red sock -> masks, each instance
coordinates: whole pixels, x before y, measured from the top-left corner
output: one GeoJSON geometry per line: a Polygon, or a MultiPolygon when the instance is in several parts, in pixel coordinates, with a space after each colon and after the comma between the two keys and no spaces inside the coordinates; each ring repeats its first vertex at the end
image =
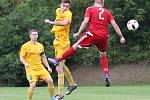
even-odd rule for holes
{"type": "Polygon", "coordinates": [[[61,61],[64,60],[72,55],[75,51],[76,50],[72,47],[68,49],[62,54],[62,56],[57,59],[61,61]]]}
{"type": "Polygon", "coordinates": [[[101,59],[101,63],[104,73],[105,78],[108,77],[108,61],[107,56],[102,56],[101,59]]]}

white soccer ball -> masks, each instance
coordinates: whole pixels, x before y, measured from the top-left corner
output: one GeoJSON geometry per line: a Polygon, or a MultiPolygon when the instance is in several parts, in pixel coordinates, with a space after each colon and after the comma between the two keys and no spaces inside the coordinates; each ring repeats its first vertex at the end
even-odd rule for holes
{"type": "Polygon", "coordinates": [[[134,31],[138,29],[139,25],[138,21],[133,19],[132,19],[127,22],[127,26],[128,30],[133,30],[134,31]]]}

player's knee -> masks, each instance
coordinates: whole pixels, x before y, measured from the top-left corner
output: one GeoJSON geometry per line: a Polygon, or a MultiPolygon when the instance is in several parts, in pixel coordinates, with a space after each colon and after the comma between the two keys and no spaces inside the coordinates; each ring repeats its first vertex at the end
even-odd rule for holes
{"type": "Polygon", "coordinates": [[[53,84],[53,80],[51,78],[47,78],[47,83],[49,84],[53,84]]]}
{"type": "Polygon", "coordinates": [[[100,52],[100,57],[105,56],[106,56],[106,52],[105,51],[103,52],[100,51],[99,54],[100,52]]]}
{"type": "Polygon", "coordinates": [[[36,86],[36,82],[31,82],[30,85],[30,87],[34,89],[36,86]]]}
{"type": "Polygon", "coordinates": [[[63,73],[63,66],[57,66],[56,69],[57,73],[63,73]]]}
{"type": "Polygon", "coordinates": [[[78,47],[78,43],[76,43],[72,46],[74,49],[75,51],[78,47]]]}

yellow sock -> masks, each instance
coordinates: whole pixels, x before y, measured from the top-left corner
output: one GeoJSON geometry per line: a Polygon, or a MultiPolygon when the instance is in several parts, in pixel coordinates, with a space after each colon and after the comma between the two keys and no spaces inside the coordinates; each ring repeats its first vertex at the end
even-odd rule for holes
{"type": "Polygon", "coordinates": [[[58,74],[58,95],[62,95],[63,91],[64,83],[64,73],[60,73],[62,74],[58,74]]]}
{"type": "Polygon", "coordinates": [[[70,72],[67,66],[64,64],[64,72],[65,76],[68,81],[70,86],[73,86],[74,85],[74,81],[70,72]]]}
{"type": "Polygon", "coordinates": [[[27,100],[32,100],[33,93],[34,89],[30,87],[29,86],[27,93],[28,93],[27,100]]]}
{"type": "Polygon", "coordinates": [[[53,83],[49,83],[48,86],[49,91],[50,95],[51,96],[49,97],[54,96],[54,84],[53,83]]]}

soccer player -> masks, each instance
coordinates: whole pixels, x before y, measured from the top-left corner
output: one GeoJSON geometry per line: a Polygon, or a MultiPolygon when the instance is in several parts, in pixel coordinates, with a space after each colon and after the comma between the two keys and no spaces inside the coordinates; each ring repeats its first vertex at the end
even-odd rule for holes
{"type": "Polygon", "coordinates": [[[30,85],[27,92],[28,92],[27,99],[28,100],[32,100],[33,93],[34,91],[35,86],[36,88],[36,83],[38,80],[45,81],[48,83],[48,88],[50,95],[50,100],[54,100],[54,86],[53,81],[49,73],[50,72],[51,74],[52,70],[49,65],[46,57],[44,52],[44,48],[42,44],[38,42],[37,43],[38,35],[38,31],[36,29],[32,29],[31,31],[30,29],[29,35],[31,40],[22,45],[20,53],[20,61],[24,64],[26,72],[26,77],[29,82],[30,85]],[[47,67],[48,71],[44,68],[45,67],[43,66],[47,67]],[[44,66],[43,65],[44,63],[44,66]]]}
{"type": "MultiPolygon", "coordinates": [[[[53,43],[55,51],[55,57],[57,57],[61,56],[64,52],[64,51],[70,47],[70,43],[69,36],[70,26],[72,18],[72,13],[69,9],[71,1],[69,0],[62,0],[60,6],[60,8],[57,8],[56,11],[56,17],[55,21],[52,21],[48,19],[45,20],[45,24],[46,23],[53,25],[54,25],[52,29],[51,30],[52,34],[53,32],[55,36],[55,39],[53,43]]],[[[59,99],[57,100],[61,99],[60,100],[64,97],[63,93],[64,81],[64,74],[69,83],[69,85],[67,89],[66,95],[68,95],[72,93],[72,91],[76,89],[77,88],[77,84],[74,81],[70,72],[68,68],[65,64],[65,60],[62,60],[60,65],[56,66],[56,70],[58,74],[58,94],[54,97],[56,97],[56,100],[59,99]]]]}
{"type": "Polygon", "coordinates": [[[73,54],[77,49],[78,48],[88,47],[92,45],[94,45],[99,49],[100,57],[101,64],[104,72],[104,76],[106,84],[106,87],[108,87],[110,86],[110,82],[108,72],[108,59],[106,55],[107,42],[109,37],[108,30],[108,24],[110,23],[113,27],[120,38],[120,42],[121,44],[125,43],[125,39],[122,34],[120,30],[120,29],[116,23],[114,18],[110,11],[108,9],[104,8],[104,0],[95,0],[95,2],[93,6],[87,8],[84,17],[84,19],[77,33],[72,36],[75,38],[77,38],[80,34],[86,27],[86,26],[89,22],[89,25],[88,30],[84,33],[82,35],[78,41],[72,47],[68,49],[60,56],[55,58],[56,59],[48,58],[48,60],[57,65],[58,64],[63,60],[67,58],[73,54]]]}

